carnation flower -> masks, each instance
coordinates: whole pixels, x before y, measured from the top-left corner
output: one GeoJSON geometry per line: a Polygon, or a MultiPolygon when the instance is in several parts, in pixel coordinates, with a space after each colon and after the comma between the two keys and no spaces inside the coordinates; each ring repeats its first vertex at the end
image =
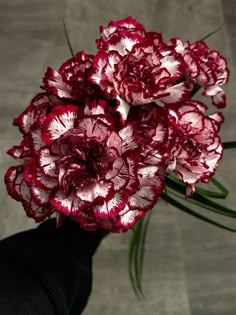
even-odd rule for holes
{"type": "Polygon", "coordinates": [[[186,71],[186,75],[195,83],[205,88],[202,95],[212,97],[212,103],[218,107],[221,108],[226,106],[226,97],[224,92],[219,86],[226,84],[228,80],[229,76],[229,71],[227,67],[227,63],[225,58],[221,56],[219,52],[215,50],[211,50],[204,41],[198,41],[192,44],[188,41],[184,44],[177,38],[170,40],[171,46],[174,46],[176,51],[182,55],[187,67],[186,71]]]}
{"type": "Polygon", "coordinates": [[[177,81],[183,77],[184,73],[184,65],[181,59],[166,45],[162,41],[158,35],[151,34],[140,43],[135,43],[131,45],[124,46],[124,37],[119,38],[120,44],[112,47],[109,51],[102,50],[95,56],[94,63],[90,78],[92,82],[98,85],[105,93],[108,98],[117,99],[117,111],[120,112],[122,120],[126,120],[129,110],[131,105],[140,105],[148,103],[155,100],[158,100],[166,104],[177,104],[188,97],[191,87],[186,81],[178,83],[177,81]]]}
{"type": "Polygon", "coordinates": [[[72,58],[63,63],[58,72],[53,69],[54,68],[49,67],[43,79],[44,84],[42,88],[51,93],[59,97],[64,99],[73,100],[79,102],[84,102],[86,98],[94,99],[101,97],[101,91],[93,84],[88,80],[88,74],[92,64],[94,56],[86,54],[83,51],[79,52],[72,58]]]}
{"type": "Polygon", "coordinates": [[[140,39],[145,37],[146,33],[145,29],[142,24],[138,23],[136,20],[131,17],[130,17],[125,18],[125,19],[117,21],[111,21],[108,25],[107,27],[101,26],[100,29],[101,36],[100,38],[96,40],[98,50],[99,49],[103,48],[107,49],[111,49],[109,47],[113,41],[113,43],[118,39],[123,36],[125,38],[129,38],[125,36],[131,35],[134,39],[136,37],[137,42],[140,39]]]}
{"type": "Polygon", "coordinates": [[[223,120],[223,115],[218,112],[211,115],[205,115],[204,112],[208,109],[206,105],[198,101],[189,100],[181,105],[174,109],[167,109],[152,103],[144,106],[131,108],[128,121],[139,120],[139,127],[137,133],[141,140],[142,145],[140,151],[143,160],[147,164],[157,166],[157,174],[165,176],[173,172],[177,174],[181,180],[187,185],[188,189],[187,191],[189,196],[192,194],[195,184],[200,181],[208,182],[215,172],[222,157],[223,149],[218,133],[223,120]]]}
{"type": "Polygon", "coordinates": [[[8,192],[13,198],[22,203],[27,215],[39,222],[56,213],[59,225],[64,216],[68,216],[87,230],[95,230],[101,228],[120,233],[132,228],[140,218],[153,208],[161,194],[164,194],[165,183],[170,183],[172,179],[165,180],[171,174],[175,174],[187,187],[187,195],[194,198],[194,185],[201,181],[208,183],[216,171],[223,154],[223,148],[219,134],[220,127],[224,119],[221,113],[206,114],[207,106],[199,101],[191,100],[191,95],[199,86],[204,88],[203,95],[211,96],[214,104],[219,107],[225,106],[226,98],[221,86],[227,82],[229,73],[225,59],[216,50],[210,50],[202,40],[191,44],[188,40],[184,45],[178,37],[165,44],[160,33],[146,31],[144,27],[133,18],[129,17],[123,20],[110,22],[107,27],[100,27],[101,36],[97,41],[98,52],[94,55],[79,52],[72,58],[63,63],[58,72],[49,67],[43,79],[43,88],[46,92],[37,94],[26,109],[14,121],[14,125],[18,127],[23,136],[22,141],[7,151],[12,157],[20,161],[19,165],[10,167],[5,176],[5,181],[8,192]]]}
{"type": "Polygon", "coordinates": [[[222,143],[218,134],[220,127],[223,122],[223,115],[219,112],[209,115],[204,114],[207,108],[207,106],[198,101],[189,100],[175,110],[169,110],[169,125],[172,130],[172,138],[174,135],[174,140],[175,144],[168,153],[171,164],[176,166],[172,169],[188,187],[188,195],[192,194],[194,189],[194,185],[201,180],[202,181],[208,183],[210,179],[214,174],[222,157],[223,151],[222,143]]]}
{"type": "Polygon", "coordinates": [[[17,159],[21,158],[25,158],[29,155],[30,156],[34,150],[38,150],[43,144],[41,137],[41,128],[43,117],[49,113],[55,105],[64,104],[60,99],[49,93],[38,93],[32,100],[28,107],[16,118],[14,120],[13,124],[19,128],[24,137],[20,145],[13,146],[12,148],[8,150],[8,154],[17,159]]]}
{"type": "Polygon", "coordinates": [[[170,148],[174,146],[174,137],[172,137],[172,132],[171,128],[169,124],[168,111],[166,108],[159,106],[153,102],[139,107],[136,106],[131,108],[130,113],[129,111],[128,121],[138,121],[137,136],[139,137],[140,147],[140,153],[142,161],[147,165],[157,167],[157,174],[162,175],[166,175],[166,166],[165,159],[168,155],[170,148]]]}
{"type": "MultiPolygon", "coordinates": [[[[31,146],[26,157],[13,155],[17,158],[23,158],[25,162],[20,166],[11,168],[6,175],[5,179],[9,194],[14,198],[22,202],[27,214],[39,221],[50,215],[54,211],[70,216],[88,229],[106,226],[110,230],[120,232],[132,227],[142,215],[153,207],[163,189],[163,179],[156,176],[157,169],[147,170],[144,165],[139,164],[138,143],[136,138],[134,124],[128,124],[120,130],[116,130],[112,117],[107,112],[106,103],[102,101],[98,102],[88,102],[84,109],[73,105],[54,106],[50,112],[42,117],[39,127],[41,132],[41,146],[36,149],[31,146]]],[[[21,143],[22,150],[25,149],[25,144],[21,143]]]]}
{"type": "MultiPolygon", "coordinates": [[[[152,209],[157,202],[160,195],[163,191],[164,187],[164,176],[157,176],[157,167],[149,167],[145,166],[139,168],[137,172],[138,186],[136,190],[133,194],[131,193],[125,196],[119,193],[115,197],[115,202],[113,198],[108,202],[103,202],[101,205],[89,207],[86,211],[78,213],[76,216],[72,216],[73,220],[78,221],[85,230],[94,230],[100,227],[118,233],[124,232],[133,227],[137,221],[139,219],[144,216],[146,212],[152,209]],[[118,200],[119,201],[119,208],[122,205],[123,210],[117,211],[117,215],[109,216],[110,210],[118,200]]],[[[130,169],[135,170],[137,166],[130,160],[130,169]]]]}
{"type": "Polygon", "coordinates": [[[39,189],[36,193],[31,190],[30,183],[26,181],[29,180],[27,172],[30,165],[26,162],[19,166],[13,166],[9,168],[5,175],[5,182],[9,195],[16,200],[21,202],[25,210],[28,217],[32,217],[36,222],[40,222],[49,217],[56,211],[51,205],[46,202],[41,202],[44,198],[44,191],[39,189]]]}
{"type": "Polygon", "coordinates": [[[38,201],[39,197],[34,198],[33,189],[34,182],[39,187],[38,196],[42,193],[42,200],[45,196],[44,190],[49,190],[53,188],[54,182],[48,177],[42,175],[37,165],[36,153],[44,144],[41,138],[41,130],[44,117],[51,111],[54,106],[63,104],[63,102],[55,96],[49,93],[40,93],[33,98],[30,104],[14,121],[14,125],[19,127],[19,129],[23,135],[23,139],[19,145],[15,145],[7,151],[14,158],[23,162],[21,165],[10,167],[5,176],[5,181],[8,192],[14,199],[21,202],[28,216],[34,218],[37,223],[52,215],[55,210],[51,205],[46,202],[40,203],[38,201]]]}

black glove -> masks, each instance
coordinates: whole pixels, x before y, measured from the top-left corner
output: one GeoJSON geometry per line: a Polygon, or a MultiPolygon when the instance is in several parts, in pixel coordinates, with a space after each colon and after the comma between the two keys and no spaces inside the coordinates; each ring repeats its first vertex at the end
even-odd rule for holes
{"type": "Polygon", "coordinates": [[[55,227],[56,224],[54,219],[50,219],[43,223],[38,228],[17,234],[5,239],[0,242],[0,314],[34,315],[64,315],[68,314],[73,315],[80,315],[87,303],[88,298],[91,292],[92,282],[92,257],[101,241],[108,232],[104,230],[100,230],[92,232],[82,230],[78,224],[69,220],[65,221],[59,229],[55,227]]]}

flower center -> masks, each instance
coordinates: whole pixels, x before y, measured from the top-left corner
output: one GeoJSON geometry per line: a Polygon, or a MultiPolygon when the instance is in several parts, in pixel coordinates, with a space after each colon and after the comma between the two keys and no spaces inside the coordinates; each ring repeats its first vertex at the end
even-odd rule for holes
{"type": "Polygon", "coordinates": [[[105,144],[101,143],[94,139],[87,139],[83,141],[80,140],[77,146],[73,145],[68,154],[57,161],[57,164],[59,176],[59,181],[60,185],[63,189],[66,194],[70,194],[75,188],[82,188],[90,185],[104,177],[106,173],[111,166],[115,158],[108,155],[105,144]]]}

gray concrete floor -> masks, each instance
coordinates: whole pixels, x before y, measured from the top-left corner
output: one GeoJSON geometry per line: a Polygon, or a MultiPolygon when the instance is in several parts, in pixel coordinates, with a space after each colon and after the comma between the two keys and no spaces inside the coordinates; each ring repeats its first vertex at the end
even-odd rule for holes
{"type": "MultiPolygon", "coordinates": [[[[2,206],[0,213],[0,238],[34,226],[31,219],[26,218],[21,205],[10,199],[7,194],[3,182],[4,171],[14,162],[5,153],[6,149],[20,140],[20,136],[16,128],[11,127],[12,119],[22,111],[35,93],[39,91],[42,76],[47,66],[57,67],[70,56],[65,40],[61,24],[61,15],[65,14],[73,45],[78,50],[84,50],[91,53],[95,51],[94,39],[98,36],[98,25],[105,25],[108,21],[132,15],[149,29],[164,33],[166,39],[176,36],[194,41],[220,26],[222,30],[207,41],[211,47],[219,50],[228,59],[231,72],[231,81],[225,89],[228,96],[228,106],[224,111],[226,119],[222,132],[223,140],[236,140],[235,122],[236,118],[235,90],[236,38],[236,0],[122,0],[118,1],[108,0],[67,0],[63,2],[58,0],[0,0],[0,115],[0,145],[1,183],[0,198],[2,206]]],[[[94,314],[169,315],[236,315],[236,235],[213,227],[199,221],[165,204],[161,203],[156,206],[148,235],[144,276],[144,288],[146,299],[139,303],[134,296],[129,281],[127,270],[127,250],[129,233],[109,236],[103,243],[94,260],[94,289],[84,315],[94,314]]],[[[232,191],[226,205],[236,209],[236,171],[235,164],[236,152],[227,151],[216,177],[232,191]]],[[[225,219],[224,222],[236,227],[236,223],[225,219]]]]}

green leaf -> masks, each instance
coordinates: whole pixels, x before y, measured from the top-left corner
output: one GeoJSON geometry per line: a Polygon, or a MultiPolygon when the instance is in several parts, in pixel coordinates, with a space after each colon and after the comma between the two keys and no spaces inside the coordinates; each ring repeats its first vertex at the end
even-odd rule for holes
{"type": "MultiPolygon", "coordinates": [[[[198,194],[213,198],[218,198],[225,199],[227,196],[229,192],[227,188],[222,185],[224,184],[222,184],[214,178],[213,179],[212,177],[211,182],[219,191],[220,192],[213,191],[196,186],[195,189],[195,194],[198,193],[198,194]]],[[[181,190],[185,195],[186,191],[186,185],[180,181],[177,177],[173,176],[169,176],[166,180],[167,185],[171,185],[171,187],[175,188],[175,184],[182,188],[181,190]]]]}
{"type": "Polygon", "coordinates": [[[221,27],[218,27],[218,28],[214,30],[202,38],[201,40],[204,41],[219,31],[220,31],[221,27]]]}
{"type": "Polygon", "coordinates": [[[236,219],[236,211],[234,211],[223,206],[215,203],[206,198],[205,198],[201,196],[196,196],[193,198],[187,198],[184,196],[179,194],[174,191],[171,191],[171,194],[183,200],[185,200],[185,202],[190,203],[199,207],[201,207],[201,209],[209,210],[210,211],[217,214],[229,217],[236,219]]]}
{"type": "Polygon", "coordinates": [[[213,177],[211,179],[211,183],[213,183],[222,193],[224,197],[225,195],[225,199],[228,195],[229,193],[229,190],[213,177]]]}
{"type": "Polygon", "coordinates": [[[223,142],[223,148],[225,149],[229,149],[236,148],[236,141],[231,141],[233,142],[223,142]]]}
{"type": "Polygon", "coordinates": [[[136,238],[136,249],[134,253],[134,259],[133,263],[134,265],[134,269],[136,285],[137,289],[139,293],[139,296],[142,296],[142,288],[140,278],[140,263],[139,259],[140,255],[141,239],[143,223],[143,219],[140,219],[136,224],[138,228],[137,227],[136,238]]]}
{"type": "Polygon", "coordinates": [[[213,225],[221,228],[232,232],[236,232],[236,229],[231,228],[217,222],[207,217],[200,214],[193,210],[192,210],[186,206],[174,199],[169,196],[165,197],[162,193],[161,198],[163,199],[167,198],[167,200],[170,204],[174,206],[178,209],[191,215],[201,220],[213,225]]]}
{"type": "Polygon", "coordinates": [[[202,207],[203,208],[222,215],[234,218],[236,218],[236,211],[228,208],[209,199],[199,193],[195,192],[191,198],[186,198],[185,195],[185,189],[184,185],[177,182],[175,182],[169,178],[168,178],[166,182],[166,184],[171,190],[172,188],[172,193],[177,193],[181,196],[185,197],[186,201],[194,203],[197,203],[197,205],[202,207]]]}
{"type": "Polygon", "coordinates": [[[236,211],[228,208],[209,199],[205,197],[198,194],[196,194],[192,199],[199,203],[199,205],[203,208],[207,209],[213,212],[215,212],[219,214],[233,218],[236,218],[236,211]]]}
{"type": "Polygon", "coordinates": [[[144,297],[142,286],[143,263],[144,261],[145,247],[146,237],[151,216],[151,210],[145,216],[136,223],[135,228],[130,239],[129,254],[129,274],[131,282],[134,292],[138,299],[140,299],[144,297]]]}
{"type": "Polygon", "coordinates": [[[137,253],[139,245],[140,237],[139,239],[140,231],[142,226],[142,222],[140,219],[136,224],[130,239],[129,246],[129,264],[128,268],[129,270],[129,274],[132,286],[135,294],[138,299],[140,299],[141,294],[139,288],[137,276],[138,275],[137,268],[137,261],[136,256],[137,258],[137,253]]]}
{"type": "Polygon", "coordinates": [[[143,265],[145,250],[145,246],[147,233],[150,221],[152,215],[152,211],[149,211],[145,216],[143,219],[144,222],[143,227],[141,233],[140,251],[139,260],[139,275],[140,291],[142,295],[143,296],[144,296],[142,288],[142,281],[143,269],[143,265]]]}
{"type": "MultiPolygon", "coordinates": [[[[228,193],[228,189],[225,187],[218,181],[214,177],[211,181],[214,186],[219,190],[219,192],[211,191],[198,187],[192,198],[186,199],[186,186],[175,176],[169,176],[166,180],[166,187],[165,191],[162,195],[161,198],[181,210],[208,223],[229,231],[236,232],[235,230],[211,219],[193,210],[171,197],[173,195],[186,201],[191,204],[221,215],[228,216],[236,219],[236,211],[230,209],[211,200],[206,197],[217,198],[225,198],[228,193]],[[167,192],[167,187],[168,189],[168,195],[167,192]]],[[[137,297],[139,299],[144,296],[142,288],[143,260],[144,262],[145,247],[146,237],[152,212],[150,211],[141,219],[137,222],[133,230],[133,233],[130,240],[129,255],[129,273],[132,286],[137,297]]]]}
{"type": "Polygon", "coordinates": [[[66,25],[65,19],[63,17],[63,25],[64,33],[66,38],[67,44],[69,48],[70,52],[73,58],[75,56],[72,46],[68,32],[66,25]]]}
{"type": "Polygon", "coordinates": [[[129,275],[132,287],[133,287],[134,292],[137,297],[139,297],[139,295],[136,287],[136,283],[133,271],[133,256],[136,245],[135,238],[134,233],[135,235],[135,230],[133,230],[133,233],[131,237],[130,236],[129,245],[129,254],[128,265],[129,275]]]}

